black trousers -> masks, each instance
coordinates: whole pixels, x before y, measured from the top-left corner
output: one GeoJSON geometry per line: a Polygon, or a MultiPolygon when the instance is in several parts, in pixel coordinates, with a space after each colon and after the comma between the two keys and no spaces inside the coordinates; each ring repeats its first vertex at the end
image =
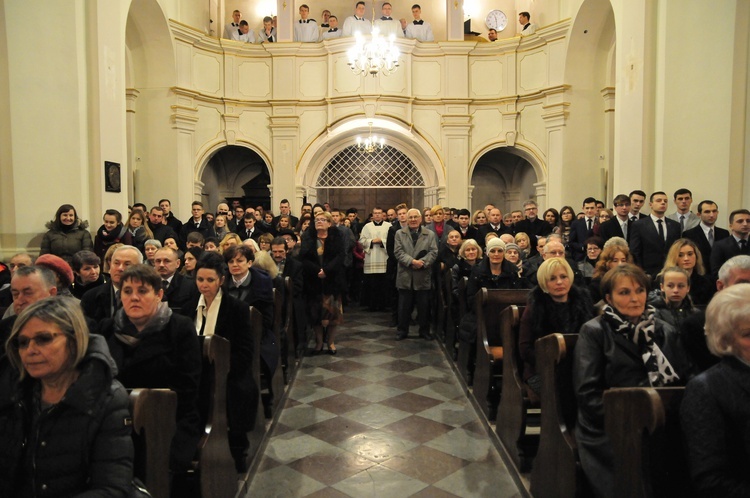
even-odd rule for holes
{"type": "Polygon", "coordinates": [[[430,329],[430,306],[431,290],[414,290],[398,289],[399,294],[398,331],[402,334],[408,334],[412,308],[415,302],[417,307],[419,330],[419,335],[429,335],[430,329]]]}

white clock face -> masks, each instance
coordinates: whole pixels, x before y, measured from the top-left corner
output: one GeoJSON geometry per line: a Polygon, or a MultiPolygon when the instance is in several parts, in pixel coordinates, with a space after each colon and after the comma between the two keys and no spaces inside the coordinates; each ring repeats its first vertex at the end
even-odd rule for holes
{"type": "Polygon", "coordinates": [[[493,10],[487,14],[486,19],[486,26],[489,28],[495,29],[496,31],[500,31],[504,30],[508,23],[508,19],[506,15],[503,11],[499,10],[493,10]]]}

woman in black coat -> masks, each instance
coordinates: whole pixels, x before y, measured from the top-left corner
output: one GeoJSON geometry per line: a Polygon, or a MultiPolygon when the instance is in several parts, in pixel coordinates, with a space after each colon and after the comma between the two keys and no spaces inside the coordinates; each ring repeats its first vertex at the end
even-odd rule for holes
{"type": "Polygon", "coordinates": [[[7,354],[0,358],[0,496],[10,498],[90,496],[128,496],[132,488],[133,470],[133,450],[127,392],[114,377],[116,369],[103,338],[89,333],[78,302],[71,298],[54,297],[41,300],[28,307],[17,319],[7,345],[7,354]]]}
{"type": "Polygon", "coordinates": [[[163,291],[161,278],[154,268],[143,264],[128,266],[121,278],[120,295],[123,307],[116,312],[115,316],[102,322],[100,330],[107,339],[108,345],[119,372],[117,378],[126,388],[167,388],[177,392],[176,432],[172,441],[170,453],[172,471],[184,471],[191,467],[197,444],[205,429],[201,425],[197,402],[202,362],[202,353],[193,323],[186,317],[172,312],[167,302],[162,302],[163,291]]]}
{"type": "Polygon", "coordinates": [[[93,244],[91,236],[88,230],[88,222],[80,219],[74,206],[65,203],[59,207],[53,220],[45,225],[49,230],[44,235],[40,245],[40,255],[51,254],[58,256],[70,263],[74,254],[81,250],[93,250],[93,244]]]}
{"type": "Polygon", "coordinates": [[[606,303],[600,316],[585,323],[580,330],[573,357],[573,382],[578,408],[576,439],[582,467],[595,495],[605,497],[614,495],[614,466],[612,448],[604,430],[603,391],[615,387],[656,387],[684,385],[693,373],[693,368],[682,346],[679,335],[672,326],[655,317],[653,308],[646,305],[649,279],[642,269],[632,264],[625,264],[612,269],[603,278],[601,288],[606,303]]]}
{"type": "Polygon", "coordinates": [[[333,224],[333,219],[330,213],[326,211],[316,214],[313,223],[303,235],[299,258],[303,264],[305,281],[306,303],[309,323],[313,326],[316,336],[315,352],[322,352],[325,328],[329,354],[336,355],[335,338],[335,327],[343,322],[343,313],[341,299],[345,286],[345,276],[343,270],[345,244],[341,233],[333,224]]]}
{"type": "Polygon", "coordinates": [[[259,397],[259,389],[254,380],[252,373],[256,355],[252,333],[249,306],[242,301],[222,291],[222,286],[226,277],[226,267],[222,255],[212,252],[207,252],[201,256],[196,266],[195,282],[200,293],[193,302],[184,307],[183,314],[194,321],[196,333],[200,335],[218,335],[230,341],[230,367],[227,380],[227,411],[230,449],[234,458],[238,474],[246,471],[246,454],[249,444],[246,434],[255,426],[259,397]]]}
{"type": "Polygon", "coordinates": [[[680,410],[682,428],[688,451],[688,461],[696,496],[705,497],[750,497],[750,475],[747,468],[750,461],[750,356],[750,309],[747,305],[750,300],[750,284],[738,284],[718,292],[707,307],[705,328],[708,347],[714,355],[721,357],[720,363],[703,372],[688,383],[680,410]]]}

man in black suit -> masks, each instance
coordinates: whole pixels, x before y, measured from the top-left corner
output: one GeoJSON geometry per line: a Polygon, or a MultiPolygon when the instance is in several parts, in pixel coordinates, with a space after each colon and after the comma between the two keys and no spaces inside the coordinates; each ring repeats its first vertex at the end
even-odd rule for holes
{"type": "Polygon", "coordinates": [[[708,273],[719,270],[711,267],[711,256],[712,248],[714,243],[729,237],[729,231],[715,226],[716,221],[719,213],[717,204],[710,200],[705,200],[699,203],[697,210],[700,217],[700,221],[699,225],[683,232],[683,237],[693,241],[697,246],[701,254],[704,265],[708,273]]]}
{"type": "Polygon", "coordinates": [[[551,233],[553,228],[550,224],[538,217],[538,206],[536,202],[532,200],[528,200],[523,203],[525,217],[526,218],[515,224],[515,233],[524,232],[531,238],[533,236],[545,236],[551,233]]]}
{"type": "Polygon", "coordinates": [[[596,199],[592,197],[587,197],[583,202],[582,206],[584,217],[576,220],[571,225],[569,239],[569,246],[573,259],[577,262],[583,261],[586,253],[585,241],[593,235],[593,227],[596,222],[596,199]]]}
{"type": "Polygon", "coordinates": [[[663,192],[659,191],[651,194],[650,200],[651,216],[643,218],[631,224],[630,231],[630,249],[636,264],[642,267],[644,271],[653,277],[662,269],[667,254],[672,244],[680,238],[680,223],[665,217],[668,206],[668,196],[663,192]]]}
{"type": "Polygon", "coordinates": [[[239,235],[241,240],[244,241],[249,238],[253,239],[257,242],[259,237],[263,232],[256,225],[257,221],[254,214],[254,210],[248,209],[243,216],[241,225],[238,221],[238,226],[236,232],[239,235]]]}
{"type": "Polygon", "coordinates": [[[159,241],[163,245],[165,240],[170,237],[178,241],[179,239],[178,233],[174,231],[171,227],[163,223],[164,217],[164,213],[161,207],[157,206],[153,206],[149,212],[147,223],[153,234],[155,239],[159,241]]]}
{"type": "Polygon", "coordinates": [[[714,277],[716,277],[720,268],[723,263],[734,256],[741,255],[750,255],[750,244],[748,240],[750,233],[750,211],[746,209],[739,209],[732,212],[729,217],[731,236],[715,243],[712,248],[710,266],[714,277]]]}
{"type": "Polygon", "coordinates": [[[290,227],[295,227],[298,223],[298,218],[292,215],[289,201],[285,198],[280,201],[279,210],[279,214],[274,218],[272,223],[275,228],[278,225],[279,219],[281,215],[288,215],[290,218],[290,227]]]}
{"type": "Polygon", "coordinates": [[[620,237],[629,240],[629,230],[631,222],[628,215],[630,211],[630,198],[624,194],[618,194],[613,201],[616,216],[600,225],[599,233],[605,242],[614,237],[620,237]]]}
{"type": "Polygon", "coordinates": [[[498,237],[504,233],[511,233],[505,226],[502,221],[502,212],[497,208],[491,208],[488,217],[488,223],[479,227],[479,239],[478,242],[483,249],[485,246],[485,237],[490,232],[497,233],[498,237]]]}
{"type": "Polygon", "coordinates": [[[637,221],[639,219],[645,218],[648,216],[640,212],[641,208],[645,204],[646,196],[645,192],[641,190],[634,190],[629,194],[630,202],[630,211],[628,216],[632,222],[637,221]]]}
{"type": "Polygon", "coordinates": [[[175,310],[180,310],[189,302],[197,298],[198,290],[193,279],[182,275],[176,272],[180,266],[180,260],[176,251],[168,247],[164,247],[156,252],[154,258],[154,267],[159,274],[162,280],[162,287],[164,291],[162,301],[168,302],[169,307],[175,310]]]}
{"type": "Polygon", "coordinates": [[[204,207],[202,203],[198,201],[194,201],[191,206],[192,217],[184,223],[180,232],[180,243],[182,248],[184,249],[186,245],[187,237],[190,233],[197,231],[203,235],[204,239],[210,236],[211,229],[211,225],[204,216],[204,207]]]}
{"type": "MultiPolygon", "coordinates": [[[[118,248],[114,251],[110,265],[110,281],[85,293],[80,301],[85,316],[98,323],[107,318],[111,318],[122,305],[119,295],[120,284],[123,272],[130,266],[143,263],[143,255],[136,247],[126,245],[118,248]]],[[[156,208],[161,215],[161,208],[156,208]]]]}
{"type": "Polygon", "coordinates": [[[278,267],[280,275],[285,278],[289,277],[292,283],[292,290],[294,330],[297,341],[298,350],[306,350],[307,338],[306,334],[307,324],[305,310],[303,265],[288,254],[288,247],[283,237],[275,237],[271,243],[271,254],[278,267]]]}
{"type": "Polygon", "coordinates": [[[459,209],[456,214],[457,222],[457,229],[461,235],[462,240],[473,239],[479,243],[479,230],[471,225],[471,215],[468,209],[459,209]]]}
{"type": "Polygon", "coordinates": [[[171,210],[171,201],[167,198],[159,200],[159,205],[162,209],[164,216],[165,224],[173,229],[175,233],[180,233],[182,226],[182,222],[174,216],[174,214],[171,210]]]}

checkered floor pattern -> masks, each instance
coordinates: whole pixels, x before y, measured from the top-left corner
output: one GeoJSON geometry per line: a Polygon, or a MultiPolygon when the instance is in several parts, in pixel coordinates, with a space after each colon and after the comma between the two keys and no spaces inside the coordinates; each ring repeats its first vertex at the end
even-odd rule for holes
{"type": "Polygon", "coordinates": [[[475,497],[505,497],[520,496],[518,489],[436,342],[419,339],[414,326],[407,340],[395,342],[395,329],[386,326],[390,316],[386,313],[369,313],[356,310],[347,312],[337,340],[338,355],[306,356],[293,383],[286,403],[255,473],[249,479],[247,497],[475,497]]]}

